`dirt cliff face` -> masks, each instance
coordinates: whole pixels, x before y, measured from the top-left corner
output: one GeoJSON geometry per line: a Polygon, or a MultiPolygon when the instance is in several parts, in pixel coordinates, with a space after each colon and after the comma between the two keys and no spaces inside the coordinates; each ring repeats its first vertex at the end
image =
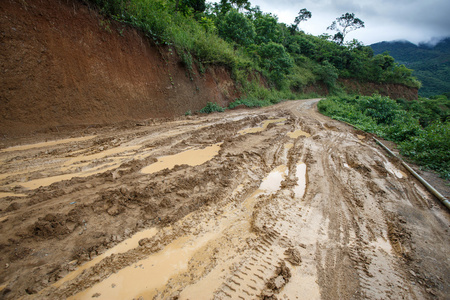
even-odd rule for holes
{"type": "Polygon", "coordinates": [[[394,99],[402,98],[408,100],[418,100],[418,89],[399,84],[383,84],[366,82],[362,83],[355,80],[349,79],[339,79],[339,81],[343,86],[346,91],[350,93],[355,93],[368,96],[372,95],[373,93],[377,93],[383,96],[387,96],[394,99]]]}
{"type": "Polygon", "coordinates": [[[200,109],[210,100],[225,106],[239,95],[228,70],[222,67],[210,67],[202,75],[196,70],[189,74],[174,52],[167,47],[156,46],[139,31],[115,22],[104,19],[79,1],[65,1],[37,0],[23,1],[9,0],[0,2],[0,61],[1,65],[0,86],[0,134],[5,138],[63,126],[102,124],[142,119],[168,117],[200,109]]]}

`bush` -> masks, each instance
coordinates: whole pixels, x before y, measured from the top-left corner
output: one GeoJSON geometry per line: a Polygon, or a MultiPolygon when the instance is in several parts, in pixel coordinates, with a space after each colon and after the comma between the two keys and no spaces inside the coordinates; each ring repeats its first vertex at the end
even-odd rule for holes
{"type": "Polygon", "coordinates": [[[370,97],[362,97],[358,96],[354,97],[347,96],[343,97],[330,97],[318,103],[318,108],[320,112],[335,119],[350,123],[362,130],[374,133],[384,138],[398,143],[402,154],[410,158],[419,164],[428,168],[438,171],[443,178],[450,179],[450,121],[445,122],[441,122],[439,118],[432,124],[424,128],[419,121],[421,116],[420,111],[430,112],[426,110],[417,109],[417,104],[398,101],[398,103],[391,99],[377,95],[370,97]],[[414,111],[407,111],[402,108],[406,106],[416,107],[414,111]]]}
{"type": "Polygon", "coordinates": [[[428,168],[438,171],[444,179],[450,180],[450,122],[443,123],[439,121],[437,121],[421,131],[418,135],[413,137],[409,140],[405,141],[399,144],[402,154],[409,157],[416,162],[428,168]]]}
{"type": "Polygon", "coordinates": [[[206,106],[199,111],[201,113],[206,113],[208,114],[214,112],[224,112],[225,110],[225,109],[216,103],[210,102],[208,102],[206,106]]]}

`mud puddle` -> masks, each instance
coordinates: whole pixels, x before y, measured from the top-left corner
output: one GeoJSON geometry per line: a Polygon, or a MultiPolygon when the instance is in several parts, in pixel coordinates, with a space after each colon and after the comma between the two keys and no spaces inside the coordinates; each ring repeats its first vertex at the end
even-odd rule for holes
{"type": "Polygon", "coordinates": [[[284,165],[280,165],[269,173],[269,174],[262,182],[259,188],[260,191],[266,193],[271,193],[275,192],[280,189],[281,183],[285,178],[288,172],[288,168],[284,165]]]}
{"type": "Polygon", "coordinates": [[[105,258],[110,256],[114,254],[124,253],[139,246],[139,241],[144,238],[152,238],[158,231],[155,227],[150,229],[144,230],[136,233],[130,238],[123,241],[105,252],[79,267],[74,271],[70,273],[60,280],[54,284],[55,287],[59,287],[65,283],[75,278],[79,275],[84,271],[94,266],[105,258]]]}
{"type": "Polygon", "coordinates": [[[104,150],[94,154],[88,155],[83,155],[67,158],[63,158],[42,163],[42,165],[33,167],[29,172],[15,172],[2,174],[1,178],[5,179],[11,177],[19,176],[19,180],[7,184],[6,187],[12,187],[18,185],[30,190],[51,185],[51,184],[65,180],[69,180],[75,177],[86,177],[112,170],[120,166],[124,162],[133,158],[133,156],[141,146],[121,146],[104,150]],[[63,173],[55,176],[49,176],[36,179],[26,180],[33,172],[42,174],[49,173],[50,169],[52,174],[63,173]]]}
{"type": "Polygon", "coordinates": [[[222,143],[219,143],[206,147],[202,149],[193,149],[181,152],[174,155],[166,156],[158,158],[158,161],[142,169],[141,172],[145,174],[149,174],[157,172],[167,168],[168,169],[172,169],[174,166],[186,164],[190,166],[195,166],[200,165],[210,160],[217,155],[220,149],[222,143]]]}
{"type": "Polygon", "coordinates": [[[32,149],[37,148],[49,147],[64,144],[86,141],[92,139],[96,137],[95,135],[91,135],[93,136],[88,136],[75,138],[71,138],[59,140],[44,142],[34,144],[30,144],[10,147],[3,149],[0,150],[0,153],[16,151],[23,151],[32,149]]]}
{"type": "Polygon", "coordinates": [[[24,197],[28,195],[20,193],[6,192],[0,192],[0,198],[13,197],[24,197]]]}
{"type": "Polygon", "coordinates": [[[292,132],[288,132],[287,134],[290,138],[295,139],[296,139],[301,136],[309,137],[312,136],[308,133],[300,129],[299,129],[297,130],[296,130],[292,132]]]}
{"type": "Polygon", "coordinates": [[[296,170],[297,184],[294,188],[294,193],[296,198],[300,199],[304,196],[306,189],[306,179],[307,181],[306,174],[307,168],[305,163],[301,162],[299,162],[296,167],[296,170]]]}

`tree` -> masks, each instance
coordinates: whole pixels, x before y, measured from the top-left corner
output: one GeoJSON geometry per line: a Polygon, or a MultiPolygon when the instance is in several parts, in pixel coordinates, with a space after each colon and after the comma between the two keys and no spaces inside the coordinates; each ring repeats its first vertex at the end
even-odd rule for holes
{"type": "Polygon", "coordinates": [[[352,31],[365,27],[364,22],[358,18],[355,18],[354,13],[345,13],[340,17],[335,20],[326,30],[333,30],[338,32],[333,36],[333,40],[338,44],[342,45],[347,34],[352,31]]]}
{"type": "Polygon", "coordinates": [[[205,0],[176,0],[175,5],[175,11],[180,11],[184,14],[187,15],[189,14],[189,10],[191,9],[196,12],[204,12],[206,8],[206,5],[205,0]]]}
{"type": "Polygon", "coordinates": [[[251,2],[250,4],[249,0],[230,0],[231,3],[234,4],[234,5],[238,11],[243,8],[247,9],[250,8],[251,2]]]}
{"type": "Polygon", "coordinates": [[[309,11],[305,8],[304,8],[300,10],[297,17],[295,17],[294,24],[293,22],[292,28],[296,30],[298,29],[298,25],[303,21],[305,21],[311,18],[312,16],[311,12],[309,11]]]}
{"type": "Polygon", "coordinates": [[[293,67],[294,63],[290,56],[283,45],[273,42],[269,42],[269,43],[261,45],[258,51],[258,53],[261,59],[261,67],[268,71],[270,79],[275,83],[279,89],[282,85],[286,75],[290,73],[290,69],[293,67]]]}
{"type": "Polygon", "coordinates": [[[241,13],[234,9],[231,9],[223,18],[219,19],[217,26],[219,31],[219,35],[223,38],[228,41],[233,41],[240,45],[244,46],[248,46],[254,43],[254,39],[256,34],[254,26],[252,22],[241,13]]]}
{"type": "Polygon", "coordinates": [[[255,42],[258,44],[267,43],[271,41],[274,42],[279,43],[281,34],[280,31],[277,18],[269,14],[262,14],[253,21],[255,27],[256,33],[255,42]]]}
{"type": "Polygon", "coordinates": [[[220,0],[220,2],[219,3],[215,3],[216,8],[221,14],[225,14],[233,8],[237,9],[239,13],[241,8],[249,9],[251,4],[248,0],[220,0]]]}

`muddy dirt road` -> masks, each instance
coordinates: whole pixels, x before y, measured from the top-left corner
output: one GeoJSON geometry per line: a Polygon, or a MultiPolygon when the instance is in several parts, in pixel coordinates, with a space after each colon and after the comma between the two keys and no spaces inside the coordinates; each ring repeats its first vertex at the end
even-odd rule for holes
{"type": "Polygon", "coordinates": [[[0,181],[0,292],[2,298],[61,299],[243,299],[443,299],[450,295],[449,212],[393,159],[388,157],[369,135],[318,114],[314,100],[289,101],[269,108],[238,110],[204,116],[195,116],[173,121],[116,128],[89,128],[65,139],[5,148],[0,151],[1,168],[0,181]]]}

